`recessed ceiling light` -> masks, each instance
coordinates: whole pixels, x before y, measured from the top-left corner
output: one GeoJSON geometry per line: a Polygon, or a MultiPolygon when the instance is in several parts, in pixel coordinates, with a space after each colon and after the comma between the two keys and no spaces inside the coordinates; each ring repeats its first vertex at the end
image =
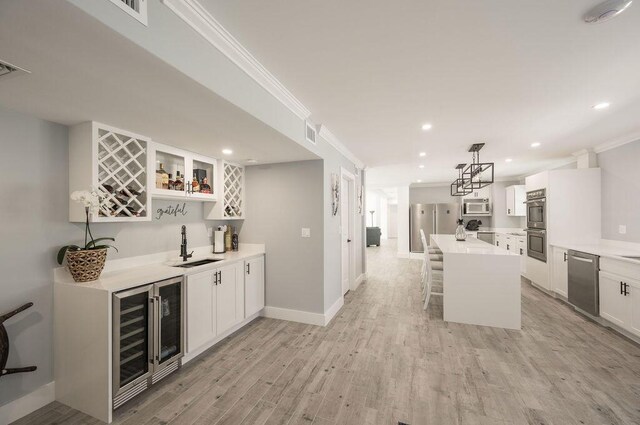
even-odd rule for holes
{"type": "Polygon", "coordinates": [[[506,160],[505,158],[505,162],[510,163],[508,162],[512,162],[512,159],[511,158],[507,158],[506,160]]]}
{"type": "Polygon", "coordinates": [[[419,179],[418,178],[417,183],[421,183],[423,181],[419,179]]]}
{"type": "Polygon", "coordinates": [[[425,166],[421,164],[420,166],[419,164],[419,168],[423,169],[425,166]]]}
{"type": "Polygon", "coordinates": [[[421,152],[420,151],[419,156],[422,157],[426,156],[426,152],[421,152]]]}
{"type": "Polygon", "coordinates": [[[223,148],[222,153],[226,155],[230,155],[234,152],[230,149],[224,149],[223,148]]]}
{"type": "Polygon", "coordinates": [[[426,123],[422,125],[422,129],[423,131],[427,131],[431,129],[432,128],[432,124],[428,123],[426,123]]]}
{"type": "Polygon", "coordinates": [[[608,102],[602,102],[597,104],[591,107],[596,110],[600,110],[608,108],[610,105],[610,103],[608,102]]]}
{"type": "Polygon", "coordinates": [[[256,163],[259,162],[255,159],[247,159],[246,162],[249,163],[254,164],[252,163],[256,163]]]}
{"type": "Polygon", "coordinates": [[[542,145],[540,144],[542,143],[536,142],[532,143],[531,146],[532,148],[536,148],[542,145]]]}

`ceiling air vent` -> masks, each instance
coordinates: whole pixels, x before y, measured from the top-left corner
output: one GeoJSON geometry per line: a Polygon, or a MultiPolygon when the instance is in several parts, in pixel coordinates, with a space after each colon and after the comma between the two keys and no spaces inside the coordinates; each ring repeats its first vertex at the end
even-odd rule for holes
{"type": "Polygon", "coordinates": [[[316,144],[316,130],[313,125],[308,122],[306,122],[306,140],[310,142],[311,143],[316,144]]]}
{"type": "Polygon", "coordinates": [[[113,3],[119,7],[147,27],[147,0],[109,0],[113,3]]]}
{"type": "Polygon", "coordinates": [[[23,74],[29,74],[30,71],[11,64],[7,62],[0,60],[0,79],[3,80],[9,77],[15,76],[23,74]]]}

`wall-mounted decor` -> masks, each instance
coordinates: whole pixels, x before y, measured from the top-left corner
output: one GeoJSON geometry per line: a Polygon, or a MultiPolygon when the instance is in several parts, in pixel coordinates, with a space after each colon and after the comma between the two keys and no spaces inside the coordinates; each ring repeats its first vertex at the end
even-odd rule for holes
{"type": "Polygon", "coordinates": [[[184,216],[188,214],[186,207],[186,203],[178,203],[175,205],[170,205],[166,207],[156,209],[156,215],[155,217],[157,221],[168,215],[169,216],[178,217],[178,215],[184,216]]]}
{"type": "Polygon", "coordinates": [[[339,207],[340,190],[340,186],[339,177],[336,173],[332,173],[331,178],[331,183],[332,205],[332,215],[335,216],[337,215],[339,207]]]}

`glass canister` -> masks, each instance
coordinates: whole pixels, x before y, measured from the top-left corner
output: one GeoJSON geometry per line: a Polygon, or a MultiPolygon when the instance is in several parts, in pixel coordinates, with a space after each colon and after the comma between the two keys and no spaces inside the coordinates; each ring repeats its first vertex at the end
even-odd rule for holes
{"type": "Polygon", "coordinates": [[[455,232],[455,236],[457,241],[465,241],[467,237],[467,235],[464,227],[464,223],[462,219],[457,220],[458,225],[455,232]]]}

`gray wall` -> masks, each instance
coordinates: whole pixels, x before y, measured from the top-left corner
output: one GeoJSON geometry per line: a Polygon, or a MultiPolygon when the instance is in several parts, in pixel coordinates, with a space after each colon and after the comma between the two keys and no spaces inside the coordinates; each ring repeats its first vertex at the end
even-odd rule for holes
{"type": "Polygon", "coordinates": [[[321,160],[307,161],[246,167],[246,216],[239,235],[243,243],[266,243],[266,304],[269,306],[324,314],[323,295],[323,286],[324,282],[323,265],[324,222],[323,217],[323,164],[321,160]],[[311,228],[311,238],[301,238],[302,227],[311,228]]]}
{"type": "MultiPolygon", "coordinates": [[[[522,228],[526,223],[526,219],[519,217],[511,217],[506,214],[506,195],[505,188],[509,186],[523,183],[516,181],[510,181],[508,182],[496,182],[491,186],[492,190],[493,216],[489,217],[478,217],[482,222],[484,227],[507,228],[522,228]]],[[[454,197],[450,195],[450,186],[438,186],[436,187],[410,187],[409,200],[410,204],[423,203],[442,203],[461,202],[461,197],[454,197]]],[[[465,223],[474,217],[465,217],[465,223]]]]}
{"type": "MultiPolygon", "coordinates": [[[[359,186],[364,183],[364,171],[357,171],[353,163],[336,150],[322,138],[318,136],[317,145],[318,150],[323,159],[323,186],[324,198],[323,202],[324,216],[324,232],[325,236],[324,247],[324,311],[328,309],[342,296],[341,255],[341,216],[340,211],[334,216],[331,210],[331,175],[335,173],[339,176],[342,168],[356,176],[356,194],[359,186]]],[[[356,216],[353,242],[356,248],[355,274],[356,278],[365,272],[365,251],[363,246],[365,229],[364,224],[365,216],[356,216]]]]}
{"type": "Polygon", "coordinates": [[[638,221],[640,217],[640,168],[637,163],[640,158],[640,140],[598,154],[598,162],[602,172],[602,238],[623,241],[640,243],[640,225],[638,221]],[[627,234],[619,234],[618,225],[627,225],[627,234]]]}
{"type": "Polygon", "coordinates": [[[52,269],[55,265],[55,248],[66,243],[71,235],[78,231],[77,227],[68,223],[67,131],[66,127],[16,113],[0,108],[1,147],[2,151],[0,166],[5,180],[0,187],[0,200],[3,206],[0,210],[0,231],[2,243],[0,250],[0,268],[3,277],[0,283],[0,313],[4,314],[29,301],[35,303],[33,307],[5,323],[11,346],[7,366],[12,367],[36,365],[39,369],[33,373],[10,375],[3,377],[0,383],[0,406],[18,398],[53,380],[52,333],[52,269]]]}
{"type": "MultiPolygon", "coordinates": [[[[22,366],[35,365],[39,368],[35,373],[17,374],[3,377],[0,383],[0,406],[22,396],[53,380],[52,359],[52,269],[57,266],[55,255],[59,246],[82,241],[84,233],[84,225],[68,223],[68,133],[66,127],[1,108],[0,117],[2,159],[0,163],[5,183],[0,186],[0,232],[2,243],[0,250],[0,270],[4,276],[0,284],[0,313],[7,312],[29,301],[34,302],[34,307],[11,319],[5,324],[11,340],[8,366],[22,366]]],[[[145,223],[92,224],[93,237],[115,236],[119,253],[109,251],[109,259],[142,255],[171,250],[179,251],[181,225],[186,223],[190,247],[210,244],[206,229],[221,223],[203,220],[202,203],[188,203],[186,217],[169,217],[145,223]]],[[[155,201],[154,209],[165,207],[173,202],[155,201]]]]}

